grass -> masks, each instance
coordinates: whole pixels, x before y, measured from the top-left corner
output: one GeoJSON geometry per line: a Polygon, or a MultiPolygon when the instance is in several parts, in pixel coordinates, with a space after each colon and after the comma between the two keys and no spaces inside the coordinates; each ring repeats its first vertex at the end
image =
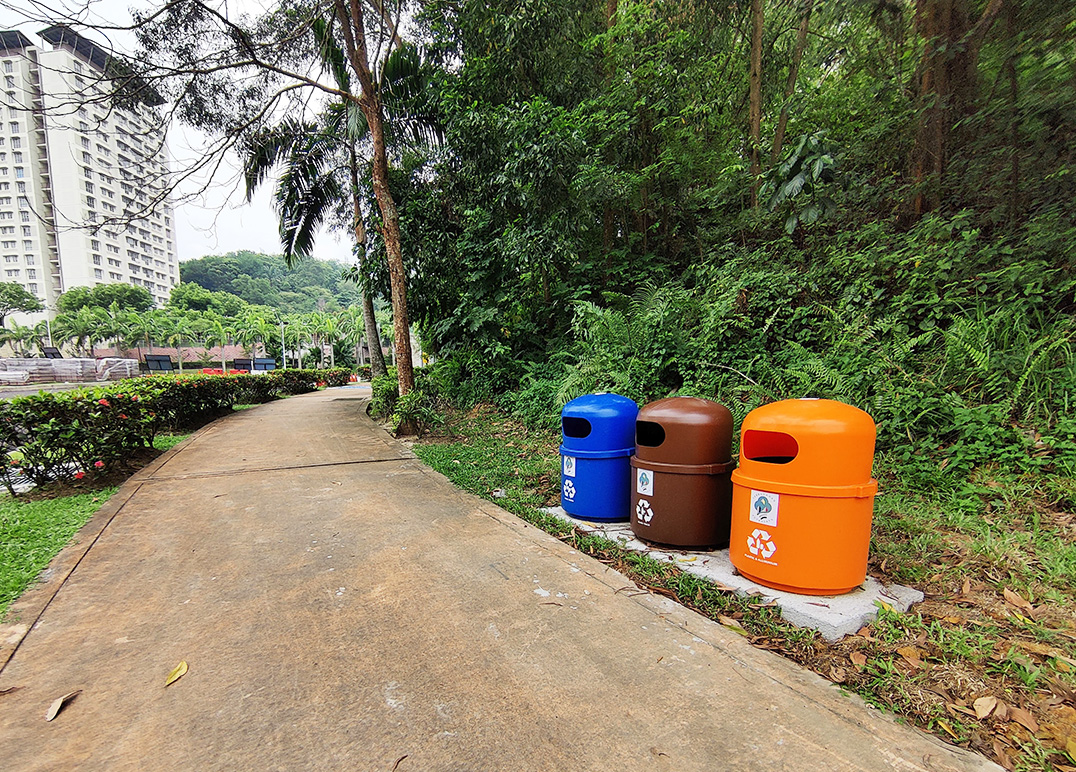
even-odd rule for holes
{"type": "Polygon", "coordinates": [[[74,535],[110,497],[117,489],[109,488],[98,491],[58,498],[29,501],[7,497],[0,498],[0,619],[7,608],[32,582],[74,535]]]}
{"type": "MultiPolygon", "coordinates": [[[[86,478],[85,482],[28,494],[21,498],[0,497],[0,620],[13,600],[18,598],[74,535],[113,494],[119,480],[109,477],[102,479],[86,478]]],[[[154,438],[153,448],[162,453],[174,447],[187,438],[190,434],[160,434],[154,438]]]]}
{"type": "Polygon", "coordinates": [[[876,500],[869,573],[884,581],[908,584],[924,591],[927,600],[905,615],[882,609],[875,623],[835,644],[783,621],[777,608],[726,592],[673,566],[621,548],[617,543],[582,533],[539,510],[559,502],[558,434],[530,430],[489,406],[449,416],[441,434],[413,446],[419,457],[465,489],[491,501],[626,574],[646,590],[669,596],[742,634],[755,645],[777,652],[944,740],[978,751],[1011,770],[1076,772],[1076,515],[1076,481],[1063,476],[1016,474],[997,467],[979,468],[965,479],[956,479],[924,461],[912,466],[881,455],[875,460],[882,491],[876,500]],[[997,700],[997,706],[981,719],[976,711],[976,700],[997,700]]]}

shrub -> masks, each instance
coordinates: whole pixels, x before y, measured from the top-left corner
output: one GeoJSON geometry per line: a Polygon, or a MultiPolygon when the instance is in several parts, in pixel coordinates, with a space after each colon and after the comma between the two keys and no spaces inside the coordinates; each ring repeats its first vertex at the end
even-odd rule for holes
{"type": "Polygon", "coordinates": [[[389,418],[393,413],[399,396],[397,371],[395,367],[390,367],[386,375],[374,378],[371,383],[372,397],[370,408],[371,415],[377,418],[389,418]]]}
{"type": "Polygon", "coordinates": [[[214,419],[238,403],[255,404],[269,401],[280,395],[305,393],[317,389],[317,384],[340,385],[348,383],[350,371],[340,368],[333,370],[300,370],[274,371],[264,374],[213,376],[160,376],[127,380],[105,387],[75,391],[29,395],[0,403],[0,480],[12,494],[15,480],[22,478],[39,485],[111,469],[152,446],[153,438],[163,429],[194,429],[214,419]]]}

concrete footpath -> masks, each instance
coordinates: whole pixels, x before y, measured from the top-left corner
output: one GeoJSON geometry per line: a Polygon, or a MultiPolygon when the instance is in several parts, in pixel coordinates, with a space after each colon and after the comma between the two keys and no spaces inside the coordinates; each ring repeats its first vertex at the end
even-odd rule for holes
{"type": "Polygon", "coordinates": [[[881,715],[827,682],[660,596],[642,593],[627,578],[488,503],[459,491],[367,419],[359,390],[334,389],[243,411],[211,425],[131,479],[52,565],[44,580],[15,604],[0,641],[0,769],[6,770],[602,770],[964,770],[1000,768],[881,715]],[[82,690],[50,724],[44,716],[54,698],[82,690]],[[188,674],[165,689],[165,677],[183,659],[190,665],[188,674]]]}

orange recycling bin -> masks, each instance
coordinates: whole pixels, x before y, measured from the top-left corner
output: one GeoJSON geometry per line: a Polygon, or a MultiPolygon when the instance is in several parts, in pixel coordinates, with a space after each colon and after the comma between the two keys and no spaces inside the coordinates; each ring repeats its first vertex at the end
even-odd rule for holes
{"type": "Polygon", "coordinates": [[[742,424],[739,466],[732,474],[733,488],[730,559],[741,574],[765,586],[805,595],[835,595],[849,592],[865,580],[874,500],[878,485],[871,475],[876,434],[874,421],[865,411],[833,400],[800,399],[771,403],[749,413],[742,424]]]}

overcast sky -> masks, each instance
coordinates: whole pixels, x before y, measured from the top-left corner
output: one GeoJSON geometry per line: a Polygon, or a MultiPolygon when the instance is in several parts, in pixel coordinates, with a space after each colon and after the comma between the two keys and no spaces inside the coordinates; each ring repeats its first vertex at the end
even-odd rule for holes
{"type": "MultiPolygon", "coordinates": [[[[263,185],[250,204],[246,203],[242,183],[238,175],[238,160],[231,156],[229,168],[221,168],[204,193],[176,204],[175,214],[178,258],[183,260],[244,249],[274,254],[281,252],[276,215],[272,208],[272,184],[263,185]]],[[[124,25],[130,21],[129,7],[147,7],[154,4],[143,0],[90,0],[88,5],[77,0],[43,0],[4,0],[0,10],[0,29],[20,29],[37,45],[46,46],[36,33],[44,26],[38,21],[27,21],[28,16],[39,19],[45,6],[82,10],[81,17],[93,21],[103,19],[107,24],[124,25]]],[[[203,136],[187,127],[175,125],[169,133],[169,147],[173,160],[173,172],[196,153],[199,147],[204,146],[203,136]]],[[[351,254],[350,240],[341,240],[336,233],[323,232],[316,242],[315,253],[319,258],[349,261],[351,254]]],[[[256,12],[267,4],[266,0],[233,0],[227,4],[230,11],[256,12]]],[[[206,182],[204,177],[180,187],[179,198],[191,197],[206,182]]],[[[124,43],[118,36],[109,35],[118,50],[124,43]]]]}

